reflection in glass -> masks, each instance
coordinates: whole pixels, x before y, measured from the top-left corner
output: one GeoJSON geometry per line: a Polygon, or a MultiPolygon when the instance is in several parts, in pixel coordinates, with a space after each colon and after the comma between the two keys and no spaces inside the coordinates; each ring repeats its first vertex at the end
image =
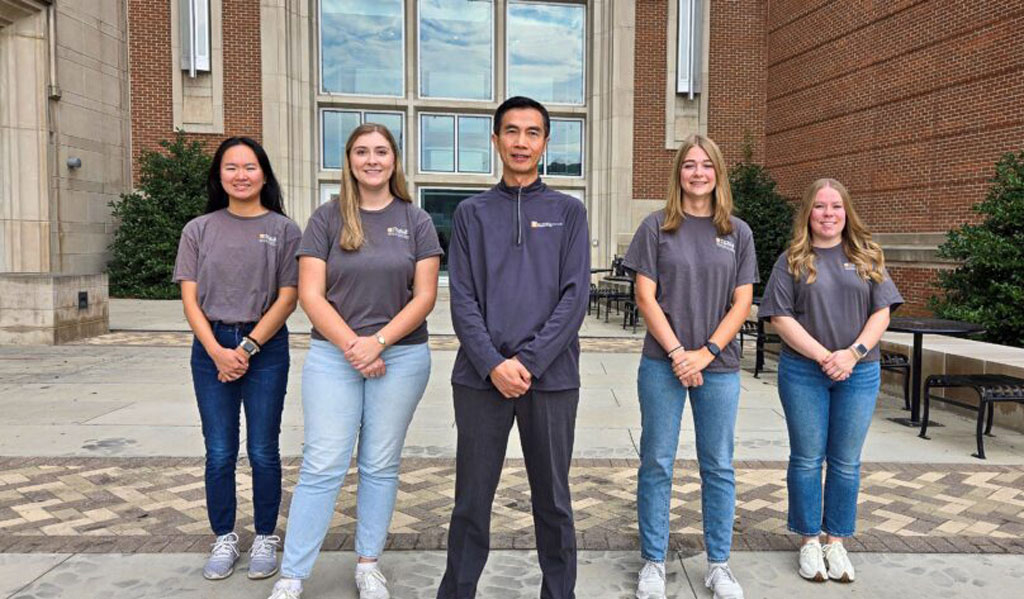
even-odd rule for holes
{"type": "Polygon", "coordinates": [[[547,149],[546,170],[547,175],[562,176],[582,176],[582,121],[551,119],[551,134],[547,149]]]}
{"type": "Polygon", "coordinates": [[[328,93],[403,96],[404,63],[403,58],[404,17],[402,0],[321,0],[321,32],[322,88],[328,93]]]}
{"type": "Polygon", "coordinates": [[[363,122],[366,123],[375,123],[383,125],[390,131],[396,142],[399,154],[403,152],[404,143],[403,136],[403,115],[396,113],[387,113],[365,112],[363,122]]]}
{"type": "Polygon", "coordinates": [[[348,111],[323,111],[323,169],[341,169],[345,143],[351,133],[360,123],[360,113],[348,111]]]}
{"type": "Polygon", "coordinates": [[[454,116],[423,114],[421,118],[421,171],[455,172],[455,120],[454,116]]]}
{"type": "Polygon", "coordinates": [[[477,194],[483,190],[473,189],[421,189],[421,207],[430,215],[437,232],[441,247],[444,253],[441,257],[441,275],[447,275],[447,259],[452,229],[452,217],[456,207],[462,200],[477,194]]]}
{"type": "Polygon", "coordinates": [[[427,97],[490,100],[492,96],[493,8],[491,0],[419,0],[419,28],[420,96],[427,97]]]}
{"type": "Polygon", "coordinates": [[[491,119],[487,117],[476,117],[460,116],[458,131],[458,172],[491,173],[490,132],[491,119]]]}
{"type": "Polygon", "coordinates": [[[576,4],[548,4],[509,2],[507,16],[507,44],[508,96],[524,95],[542,102],[583,105],[583,94],[585,6],[576,4]]]}

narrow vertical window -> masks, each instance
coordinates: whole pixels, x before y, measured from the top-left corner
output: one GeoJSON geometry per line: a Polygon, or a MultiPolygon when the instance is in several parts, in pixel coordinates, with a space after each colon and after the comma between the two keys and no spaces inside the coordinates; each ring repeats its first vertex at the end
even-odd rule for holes
{"type": "Polygon", "coordinates": [[[181,40],[181,69],[189,72],[189,76],[194,78],[199,71],[210,72],[210,33],[209,0],[179,0],[179,28],[181,40]]]}
{"type": "Polygon", "coordinates": [[[677,74],[677,94],[687,94],[691,100],[696,94],[701,92],[701,78],[702,48],[701,35],[703,28],[703,12],[701,0],[678,0],[678,37],[677,74]]]}

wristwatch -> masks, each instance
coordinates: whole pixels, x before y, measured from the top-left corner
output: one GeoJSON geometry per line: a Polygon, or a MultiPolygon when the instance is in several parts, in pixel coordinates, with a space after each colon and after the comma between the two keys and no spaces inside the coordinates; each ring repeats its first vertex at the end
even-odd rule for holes
{"type": "Polygon", "coordinates": [[[244,336],[238,347],[244,351],[250,358],[255,355],[261,350],[261,346],[254,340],[248,336],[244,336]]]}
{"type": "Polygon", "coordinates": [[[706,342],[705,346],[708,350],[713,356],[714,358],[718,358],[720,356],[721,350],[717,344],[710,340],[706,342]]]}
{"type": "Polygon", "coordinates": [[[864,358],[867,354],[869,350],[862,344],[858,343],[858,344],[851,345],[849,349],[854,353],[858,361],[864,358]]]}
{"type": "Polygon", "coordinates": [[[375,338],[378,343],[383,347],[387,347],[387,344],[385,339],[383,335],[379,333],[378,333],[375,338]]]}

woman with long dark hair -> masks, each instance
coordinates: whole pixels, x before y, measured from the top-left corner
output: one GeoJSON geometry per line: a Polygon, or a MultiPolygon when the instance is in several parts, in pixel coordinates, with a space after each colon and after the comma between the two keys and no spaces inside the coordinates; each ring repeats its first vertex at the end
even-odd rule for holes
{"type": "Polygon", "coordinates": [[[303,461],[291,504],[281,578],[275,585],[270,599],[298,599],[304,580],[309,577],[334,512],[335,501],[358,442],[358,472],[355,582],[361,599],[387,599],[389,595],[378,561],[383,552],[398,490],[398,474],[405,434],[428,381],[430,366],[426,318],[435,305],[441,250],[430,215],[411,203],[394,138],[385,126],[368,122],[354,129],[345,145],[340,197],[321,206],[310,218],[299,249],[299,290],[302,306],[315,328],[303,369],[302,394],[304,420],[303,461]]]}
{"type": "Polygon", "coordinates": [[[855,531],[861,452],[872,418],[880,385],[879,340],[888,326],[891,311],[904,302],[884,267],[884,253],[857,215],[847,189],[835,179],[822,178],[808,186],[795,218],[791,244],[775,263],[758,316],[770,317],[783,342],[778,369],[778,391],[786,416],[790,445],[788,472],[788,529],[804,537],[798,560],[798,573],[807,580],[853,582],[856,574],[842,542],[855,531]],[[827,467],[823,495],[821,478],[823,462],[827,467]],[[820,537],[824,531],[826,544],[821,546],[820,537]]]}
{"type": "Polygon", "coordinates": [[[264,149],[255,141],[244,137],[232,137],[221,143],[212,160],[207,181],[208,200],[206,213],[190,221],[182,231],[173,279],[180,283],[185,315],[194,334],[191,367],[206,449],[205,483],[208,518],[216,538],[203,573],[208,580],[224,579],[232,573],[239,555],[239,537],[235,531],[236,507],[235,471],[240,441],[240,411],[245,410],[247,454],[252,468],[255,538],[250,548],[249,579],[271,577],[277,570],[276,549],[281,540],[274,534],[281,500],[280,425],[289,368],[288,334],[284,323],[296,307],[298,274],[295,253],[302,235],[298,226],[283,213],[280,189],[264,149]]]}
{"type": "Polygon", "coordinates": [[[701,487],[703,526],[708,566],[705,583],[716,599],[743,599],[742,589],[727,563],[730,555],[735,498],[735,479],[733,465],[734,432],[740,392],[739,351],[735,338],[750,310],[757,273],[753,235],[748,225],[732,215],[733,201],[724,159],[715,142],[696,134],[686,139],[676,154],[664,209],[648,215],[637,230],[623,264],[636,273],[635,291],[637,306],[648,326],[638,373],[638,391],[642,421],[637,499],[641,554],[645,562],[638,576],[637,595],[638,599],[665,599],[665,561],[668,548],[672,481],[684,405],[688,397],[692,410],[701,487]]]}

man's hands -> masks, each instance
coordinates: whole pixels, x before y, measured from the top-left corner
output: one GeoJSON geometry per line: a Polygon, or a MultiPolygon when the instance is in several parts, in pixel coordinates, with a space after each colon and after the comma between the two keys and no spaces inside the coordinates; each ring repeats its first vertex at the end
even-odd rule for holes
{"type": "Polygon", "coordinates": [[[517,358],[513,357],[498,364],[490,373],[490,379],[501,394],[507,399],[518,398],[528,391],[532,383],[532,374],[519,362],[517,358]]]}
{"type": "Polygon", "coordinates": [[[234,381],[243,376],[247,370],[249,365],[249,356],[240,348],[234,348],[234,349],[218,346],[211,355],[212,358],[218,371],[217,377],[220,382],[225,383],[234,381]]]}
{"type": "Polygon", "coordinates": [[[858,363],[858,358],[851,349],[842,349],[831,353],[819,361],[822,371],[834,381],[842,381],[847,379],[851,374],[854,367],[858,363]]]}
{"type": "Polygon", "coordinates": [[[351,365],[366,378],[377,378],[385,374],[386,368],[384,363],[380,356],[384,348],[374,337],[357,337],[350,341],[344,351],[344,355],[351,365]]]}
{"type": "Polygon", "coordinates": [[[703,384],[702,371],[713,361],[714,357],[705,347],[696,350],[686,351],[680,350],[673,353],[671,357],[673,372],[683,385],[687,387],[696,387],[703,384]]]}

